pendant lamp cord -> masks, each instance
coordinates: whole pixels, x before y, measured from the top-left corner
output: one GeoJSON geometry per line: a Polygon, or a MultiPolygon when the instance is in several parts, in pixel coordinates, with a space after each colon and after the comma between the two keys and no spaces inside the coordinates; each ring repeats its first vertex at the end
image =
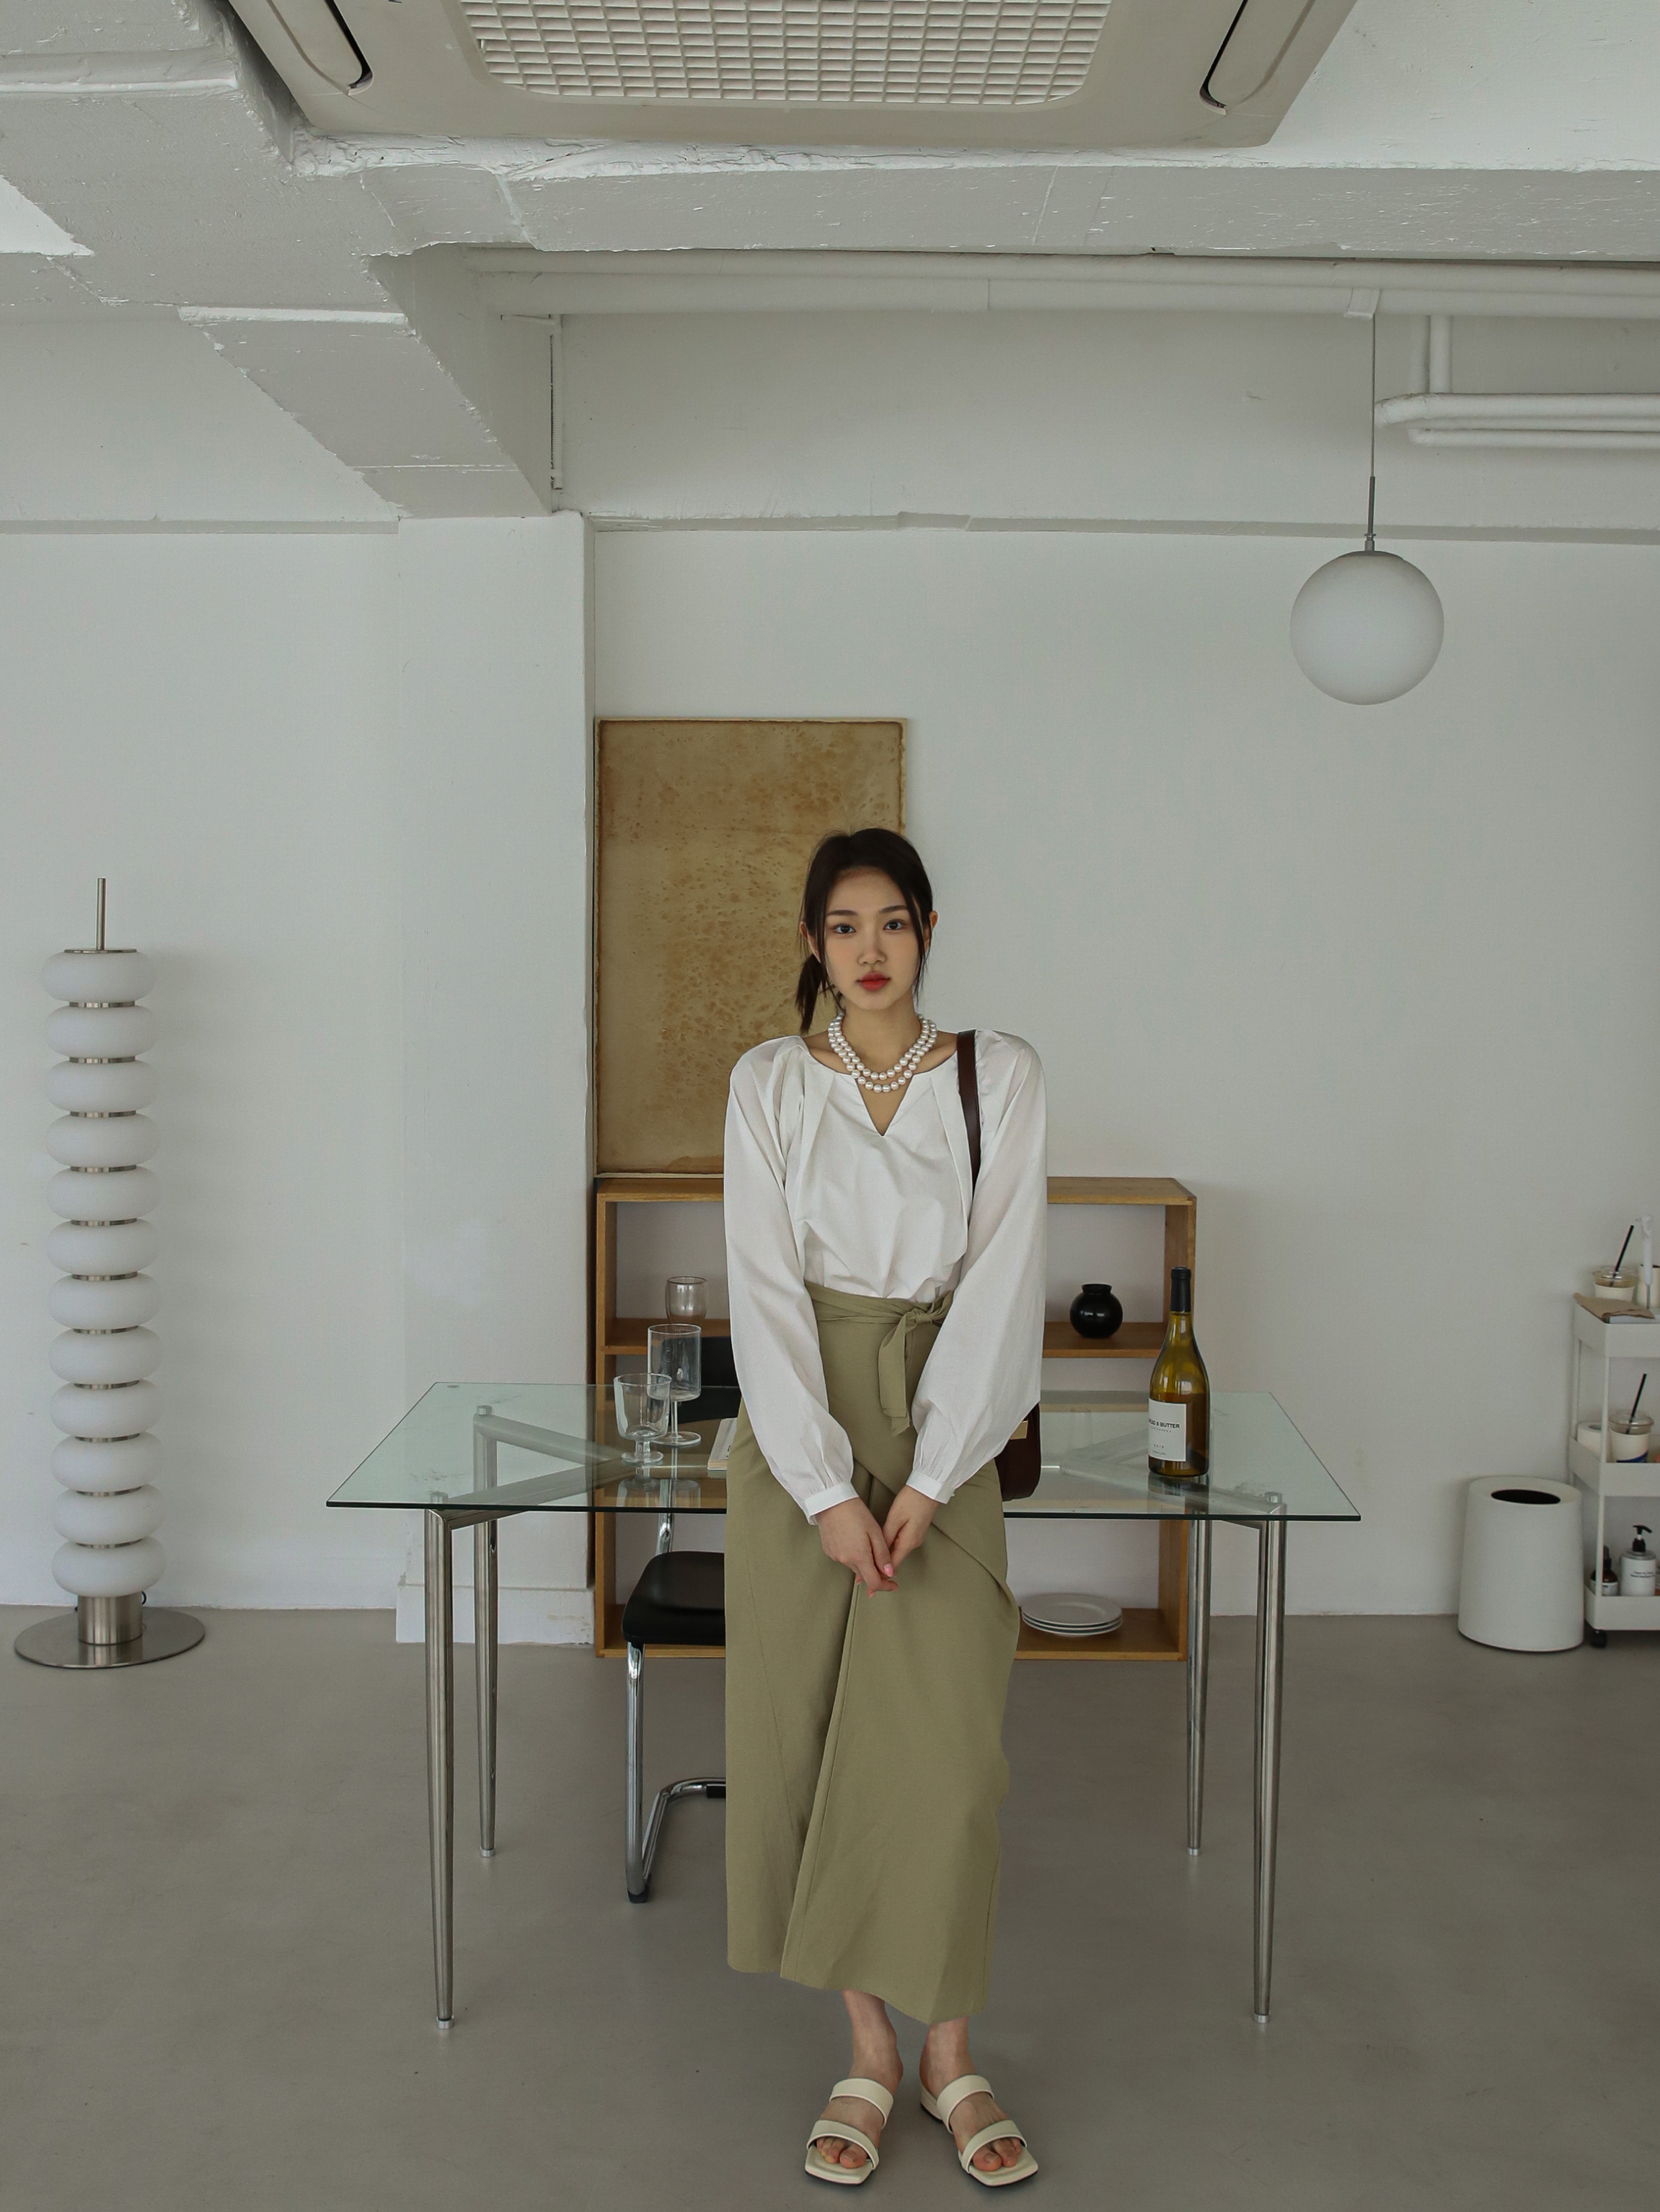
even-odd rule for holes
{"type": "Polygon", "coordinates": [[[1375,307],[1370,318],[1371,330],[1371,407],[1369,414],[1369,482],[1368,510],[1365,544],[1365,550],[1369,553],[1375,552],[1375,532],[1376,471],[1375,468],[1377,383],[1377,313],[1375,307]]]}

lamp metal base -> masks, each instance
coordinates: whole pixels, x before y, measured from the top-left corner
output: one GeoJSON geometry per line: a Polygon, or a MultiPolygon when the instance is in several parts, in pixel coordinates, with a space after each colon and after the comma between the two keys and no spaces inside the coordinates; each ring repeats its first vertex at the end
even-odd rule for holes
{"type": "Polygon", "coordinates": [[[144,1664],[176,1656],[198,1645],[205,1635],[204,1625],[190,1614],[172,1609],[146,1606],[142,1610],[138,1633],[120,1641],[82,1642],[78,1612],[59,1613],[25,1627],[15,1640],[15,1650],[22,1659],[44,1666],[75,1669],[123,1668],[144,1664]]]}

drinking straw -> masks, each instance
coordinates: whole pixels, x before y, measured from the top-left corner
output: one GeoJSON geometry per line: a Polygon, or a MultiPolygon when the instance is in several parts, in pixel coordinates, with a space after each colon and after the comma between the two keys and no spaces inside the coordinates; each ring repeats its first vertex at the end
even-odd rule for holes
{"type": "Polygon", "coordinates": [[[1636,1225],[1634,1221],[1629,1227],[1611,1273],[1611,1281],[1617,1277],[1636,1225]]]}

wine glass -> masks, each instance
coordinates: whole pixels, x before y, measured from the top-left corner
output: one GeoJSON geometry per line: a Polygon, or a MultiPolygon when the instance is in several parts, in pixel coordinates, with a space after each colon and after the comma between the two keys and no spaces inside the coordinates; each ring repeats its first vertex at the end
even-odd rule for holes
{"type": "Polygon", "coordinates": [[[635,1447],[628,1464],[636,1467],[660,1464],[664,1455],[651,1449],[652,1440],[663,1438],[667,1427],[671,1402],[648,1370],[635,1373],[618,1373],[613,1380],[614,1401],[618,1434],[635,1447]]]}
{"type": "Polygon", "coordinates": [[[648,1326],[647,1358],[648,1380],[657,1393],[669,1401],[670,1419],[664,1441],[669,1451],[701,1446],[702,1436],[681,1430],[678,1425],[678,1404],[697,1398],[701,1391],[701,1328],[695,1323],[674,1322],[648,1326]]]}
{"type": "Polygon", "coordinates": [[[665,1314],[672,1321],[701,1322],[706,1317],[708,1310],[708,1279],[696,1276],[672,1275],[666,1279],[665,1295],[665,1314]]]}

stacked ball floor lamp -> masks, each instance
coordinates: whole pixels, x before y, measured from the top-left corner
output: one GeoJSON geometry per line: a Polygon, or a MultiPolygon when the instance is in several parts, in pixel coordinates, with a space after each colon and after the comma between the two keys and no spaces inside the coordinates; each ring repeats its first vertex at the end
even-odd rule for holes
{"type": "Polygon", "coordinates": [[[159,1396],[150,1375],[160,1361],[161,1340],[146,1325],[160,1303],[156,1285],[143,1270],[155,1256],[159,1239],[147,1216],[158,1200],[157,1179],[143,1164],[156,1149],[156,1127],[140,1110],[155,1095],[154,1071],[138,1056],[155,1041],[155,1015],[137,1002],[152,986],[152,965],[140,952],[105,946],[105,880],[98,879],[95,946],[59,953],[46,962],[42,980],[62,1005],[47,1019],[48,1042],[64,1057],[47,1074],[48,1097],[65,1112],[48,1131],[49,1151],[64,1165],[47,1187],[51,1205],[64,1218],[48,1239],[48,1255],[65,1273],[51,1291],[51,1312],[65,1327],[51,1348],[52,1365],[63,1382],[52,1400],[52,1420],[64,1434],[53,1452],[52,1471],[63,1487],[52,1516],[64,1541],[52,1563],[55,1579],[77,1600],[74,1614],[56,1614],[22,1631],[15,1645],[21,1656],[47,1666],[82,1668],[131,1666],[177,1655],[203,1639],[203,1624],[186,1613],[146,1606],[144,1593],[161,1575],[165,1556],[155,1536],[163,1504],[154,1482],[161,1449],[151,1431],[159,1396]]]}

